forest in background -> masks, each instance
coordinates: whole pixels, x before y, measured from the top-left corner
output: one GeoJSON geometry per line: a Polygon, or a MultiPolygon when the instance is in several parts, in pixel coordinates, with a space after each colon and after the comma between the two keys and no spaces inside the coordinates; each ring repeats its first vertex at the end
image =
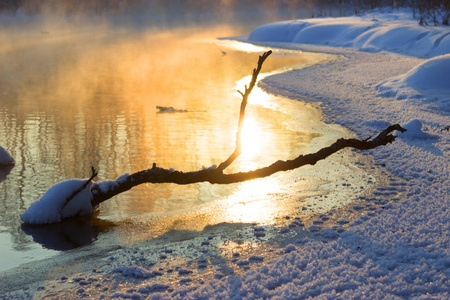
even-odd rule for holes
{"type": "Polygon", "coordinates": [[[173,0],[169,1],[163,0],[80,0],[76,1],[66,0],[0,0],[0,13],[12,15],[20,14],[27,15],[54,14],[58,15],[75,16],[80,14],[103,15],[119,15],[134,12],[144,12],[155,15],[177,14],[190,14],[198,12],[230,14],[236,12],[256,12],[260,11],[287,12],[295,13],[297,11],[307,12],[307,17],[314,17],[331,16],[336,17],[355,14],[362,14],[372,9],[389,7],[396,8],[411,8],[414,15],[422,25],[449,25],[450,7],[450,0],[284,0],[280,1],[266,0],[218,0],[214,1],[204,0],[173,0]]]}

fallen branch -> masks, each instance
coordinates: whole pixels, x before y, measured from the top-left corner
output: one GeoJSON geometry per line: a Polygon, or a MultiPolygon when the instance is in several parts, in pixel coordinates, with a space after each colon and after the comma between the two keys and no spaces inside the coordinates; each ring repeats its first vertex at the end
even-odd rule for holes
{"type": "Polygon", "coordinates": [[[407,131],[397,124],[390,126],[373,139],[368,138],[364,140],[350,139],[340,139],[330,146],[322,149],[315,153],[306,155],[301,155],[292,160],[284,161],[278,161],[269,166],[251,171],[231,174],[224,174],[223,171],[240,155],[242,150],[241,137],[247,102],[249,96],[255,85],[263,64],[266,59],[273,51],[268,51],[259,57],[257,68],[253,70],[252,78],[248,87],[246,85],[244,93],[240,92],[242,98],[238,126],[238,130],[236,136],[236,148],[229,158],[223,162],[216,168],[212,168],[191,172],[175,171],[157,167],[155,163],[151,169],[145,170],[126,176],[120,176],[118,180],[96,183],[91,188],[93,198],[91,202],[94,207],[106,200],[143,183],[164,183],[189,184],[203,182],[208,182],[214,184],[226,184],[240,182],[258,178],[266,177],[278,172],[295,169],[305,165],[313,165],[319,161],[324,159],[342,149],[349,147],[362,150],[366,150],[385,145],[394,141],[396,137],[391,134],[395,129],[402,132],[407,131]]]}
{"type": "Polygon", "coordinates": [[[202,182],[208,182],[214,184],[227,184],[245,181],[258,178],[266,177],[278,172],[283,171],[292,170],[305,165],[312,165],[345,148],[353,148],[361,150],[367,150],[386,145],[393,142],[397,136],[390,134],[396,130],[403,132],[407,131],[399,125],[395,124],[388,127],[372,140],[344,139],[340,139],[330,146],[322,149],[315,153],[305,155],[301,155],[292,160],[282,161],[280,160],[269,166],[251,171],[229,174],[224,174],[220,169],[208,169],[192,172],[187,172],[175,171],[157,167],[155,163],[151,169],[141,171],[128,176],[124,181],[122,176],[120,182],[116,182],[106,190],[102,187],[102,183],[95,183],[91,190],[94,196],[91,202],[94,207],[104,201],[114,196],[143,183],[164,183],[187,184],[202,182]]]}
{"type": "MultiPolygon", "coordinates": [[[[386,145],[393,142],[396,137],[390,133],[396,130],[402,132],[407,131],[399,125],[391,125],[374,138],[368,138],[363,140],[353,139],[340,139],[330,146],[322,149],[315,153],[304,155],[300,155],[296,158],[292,160],[282,161],[280,160],[266,167],[250,171],[230,174],[224,174],[223,172],[242,152],[242,143],[241,138],[246,107],[248,102],[248,98],[255,85],[263,64],[266,59],[273,51],[268,51],[259,57],[257,68],[254,69],[249,86],[245,86],[245,93],[239,92],[242,96],[238,126],[236,137],[236,147],[233,153],[223,162],[219,166],[192,172],[175,171],[171,169],[158,168],[154,162],[151,169],[144,170],[130,175],[122,175],[115,181],[107,181],[92,184],[91,189],[93,197],[91,201],[92,208],[107,200],[138,185],[145,183],[173,183],[182,185],[203,182],[208,182],[214,184],[227,184],[245,181],[258,178],[266,177],[278,172],[296,169],[305,165],[312,165],[345,148],[352,148],[362,150],[367,150],[386,145]]],[[[92,166],[92,176],[81,188],[73,193],[70,197],[66,199],[64,206],[89,184],[97,174],[92,166]]]]}

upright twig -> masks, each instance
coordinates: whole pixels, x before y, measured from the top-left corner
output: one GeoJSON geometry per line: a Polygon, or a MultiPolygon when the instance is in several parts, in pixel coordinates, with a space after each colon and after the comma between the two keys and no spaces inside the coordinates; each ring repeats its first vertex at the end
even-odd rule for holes
{"type": "Polygon", "coordinates": [[[230,155],[228,159],[223,162],[217,167],[216,171],[222,172],[225,169],[242,153],[242,140],[241,140],[246,107],[248,102],[248,98],[255,85],[257,81],[257,78],[261,70],[263,63],[272,52],[273,51],[269,50],[261,55],[259,58],[257,68],[253,70],[252,77],[248,88],[246,84],[244,93],[237,91],[242,95],[242,99],[238,124],[238,128],[236,136],[236,146],[234,152],[230,155]]]}
{"type": "Polygon", "coordinates": [[[62,211],[70,201],[83,190],[87,187],[87,186],[98,174],[93,166],[91,168],[92,174],[90,178],[78,189],[76,190],[67,198],[66,199],[61,209],[62,211]]]}

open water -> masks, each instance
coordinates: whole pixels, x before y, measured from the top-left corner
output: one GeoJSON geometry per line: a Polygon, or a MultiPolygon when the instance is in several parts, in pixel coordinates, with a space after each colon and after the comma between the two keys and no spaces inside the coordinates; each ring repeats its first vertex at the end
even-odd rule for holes
{"type": "MultiPolygon", "coordinates": [[[[90,177],[91,165],[98,170],[98,181],[114,179],[123,174],[150,168],[154,162],[161,167],[190,171],[220,163],[228,157],[234,149],[241,96],[235,90],[243,90],[260,54],[268,49],[217,38],[242,34],[236,28],[228,27],[136,30],[121,30],[104,26],[76,28],[13,28],[0,33],[0,144],[17,160],[14,168],[0,168],[0,271],[93,243],[108,232],[108,243],[127,244],[160,236],[168,231],[181,229],[200,230],[205,226],[222,223],[248,223],[269,224],[303,206],[312,205],[306,199],[328,193],[350,173],[358,189],[366,173],[337,159],[309,168],[274,175],[268,178],[224,186],[211,185],[206,183],[179,186],[172,184],[144,184],[105,202],[94,215],[51,226],[24,226],[19,216],[52,185],[65,179],[90,177]],[[171,107],[188,112],[159,113],[155,106],[171,107]],[[146,224],[146,234],[134,234],[132,228],[146,224]]],[[[257,88],[252,93],[247,111],[243,154],[227,171],[232,172],[249,170],[267,165],[279,159],[287,160],[318,149],[349,133],[341,127],[321,122],[321,112],[313,106],[268,94],[257,88]]],[[[275,49],[264,66],[261,77],[330,60],[331,55],[275,49]]],[[[330,201],[317,208],[325,210],[347,203],[330,201]]]]}

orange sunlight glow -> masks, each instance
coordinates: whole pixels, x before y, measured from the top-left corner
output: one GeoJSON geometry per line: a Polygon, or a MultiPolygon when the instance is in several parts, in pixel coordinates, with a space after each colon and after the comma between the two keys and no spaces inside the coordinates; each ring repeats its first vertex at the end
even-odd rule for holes
{"type": "Polygon", "coordinates": [[[249,161],[257,155],[261,150],[266,142],[263,135],[262,129],[257,123],[255,119],[248,116],[244,121],[241,139],[242,145],[242,157],[244,157],[246,161],[249,161]]]}
{"type": "Polygon", "coordinates": [[[257,179],[243,183],[235,193],[226,199],[225,210],[225,215],[224,219],[228,221],[235,222],[252,223],[250,222],[263,223],[270,223],[275,221],[275,219],[277,208],[277,202],[273,200],[271,195],[280,189],[278,181],[271,178],[270,180],[264,179],[257,179]]]}

